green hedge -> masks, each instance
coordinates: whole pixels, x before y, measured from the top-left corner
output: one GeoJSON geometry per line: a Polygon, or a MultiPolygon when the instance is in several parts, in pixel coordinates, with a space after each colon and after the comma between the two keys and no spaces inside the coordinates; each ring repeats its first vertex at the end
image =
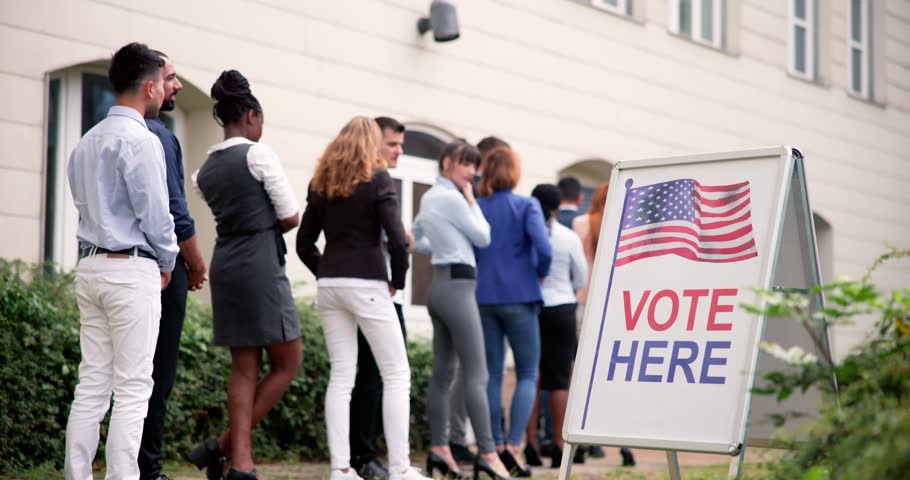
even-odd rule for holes
{"type": "Polygon", "coordinates": [[[824,291],[826,303],[822,316],[812,311],[804,295],[795,293],[762,292],[767,302],[765,307],[754,311],[767,313],[769,317],[794,319],[804,325],[809,336],[823,327],[850,324],[859,317],[875,319],[875,331],[837,363],[829,356],[793,361],[789,368],[765,374],[755,392],[776,395],[779,400],[816,386],[823,394],[821,414],[802,437],[782,437],[783,444],[793,448],[770,467],[767,477],[776,480],[886,479],[891,480],[910,479],[910,328],[910,287],[883,291],[871,282],[872,272],[884,262],[910,258],[910,249],[898,249],[891,247],[875,261],[861,280],[844,279],[813,289],[811,295],[824,291]],[[835,375],[837,379],[836,392],[831,380],[835,375]]]}
{"type": "MultiPolygon", "coordinates": [[[[65,427],[80,358],[78,312],[72,292],[72,276],[68,274],[45,275],[40,268],[0,260],[0,473],[39,467],[60,468],[63,463],[65,427]]],[[[190,301],[181,341],[179,366],[175,386],[169,401],[163,452],[165,459],[179,459],[196,444],[222,431],[227,426],[226,387],[230,366],[228,349],[211,345],[211,313],[207,306],[190,301]]],[[[320,323],[310,302],[299,301],[303,345],[303,367],[284,397],[253,432],[254,455],[260,460],[325,459],[328,455],[323,403],[329,374],[329,362],[320,323]]],[[[432,353],[428,344],[409,342],[408,349],[412,373],[411,418],[411,446],[422,451],[430,445],[426,401],[431,371],[432,353]]],[[[103,446],[96,458],[103,460],[103,446]]]]}

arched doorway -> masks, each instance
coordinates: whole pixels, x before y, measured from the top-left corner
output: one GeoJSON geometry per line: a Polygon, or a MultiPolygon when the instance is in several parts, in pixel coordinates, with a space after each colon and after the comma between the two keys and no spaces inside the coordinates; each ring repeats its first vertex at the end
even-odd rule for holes
{"type": "MultiPolygon", "coordinates": [[[[47,79],[47,117],[42,224],[42,260],[68,270],[74,268],[78,260],[78,245],[76,239],[78,216],[69,188],[66,173],[66,165],[69,155],[84,134],[107,115],[108,109],[115,103],[115,96],[107,77],[109,61],[100,60],[67,67],[49,73],[47,79]]],[[[185,155],[189,147],[202,142],[209,145],[218,140],[205,135],[189,134],[187,118],[190,112],[186,105],[193,105],[196,109],[212,104],[206,95],[193,85],[183,80],[184,88],[178,96],[177,108],[170,112],[164,112],[162,116],[166,124],[173,130],[180,141],[185,155]]]]}
{"type": "Polygon", "coordinates": [[[583,201],[579,208],[580,213],[586,212],[590,206],[590,200],[594,192],[601,183],[609,181],[611,172],[613,167],[612,163],[599,158],[591,158],[578,161],[570,165],[559,171],[557,180],[569,176],[575,177],[581,184],[584,197],[583,201]]]}

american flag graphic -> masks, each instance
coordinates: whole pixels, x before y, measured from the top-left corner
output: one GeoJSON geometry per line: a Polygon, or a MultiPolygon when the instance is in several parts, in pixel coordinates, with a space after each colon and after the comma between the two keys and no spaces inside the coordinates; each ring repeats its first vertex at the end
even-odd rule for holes
{"type": "Polygon", "coordinates": [[[729,185],[708,186],[691,179],[681,179],[629,189],[627,193],[615,263],[617,267],[642,259],[665,255],[676,255],[694,261],[723,263],[740,261],[756,257],[757,253],[751,219],[750,196],[750,185],[748,181],[729,185]]]}

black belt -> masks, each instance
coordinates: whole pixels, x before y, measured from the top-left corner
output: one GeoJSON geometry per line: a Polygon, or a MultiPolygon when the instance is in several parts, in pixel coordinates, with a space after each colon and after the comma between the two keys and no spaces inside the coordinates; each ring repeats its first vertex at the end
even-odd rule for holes
{"type": "Polygon", "coordinates": [[[473,266],[465,264],[450,264],[445,266],[449,268],[450,274],[450,279],[476,279],[476,270],[473,266]]]}
{"type": "Polygon", "coordinates": [[[157,261],[157,258],[153,255],[136,247],[130,249],[115,251],[99,247],[90,246],[88,247],[80,247],[80,252],[79,259],[84,258],[98,254],[117,254],[131,256],[135,255],[136,256],[157,261]]]}

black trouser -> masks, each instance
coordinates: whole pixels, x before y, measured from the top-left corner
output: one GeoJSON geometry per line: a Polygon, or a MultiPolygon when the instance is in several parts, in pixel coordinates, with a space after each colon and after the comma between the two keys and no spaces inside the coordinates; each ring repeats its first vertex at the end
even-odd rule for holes
{"type": "MultiPolygon", "coordinates": [[[[350,425],[349,436],[350,440],[351,464],[354,468],[358,468],[376,458],[379,454],[377,442],[382,429],[381,403],[383,390],[381,376],[374,357],[364,336],[358,328],[358,367],[350,405],[350,425]]],[[[406,329],[403,317],[402,307],[399,303],[394,303],[404,338],[406,339],[406,329]]]]}
{"type": "Polygon", "coordinates": [[[170,283],[166,289],[161,292],[162,307],[159,333],[153,361],[153,378],[154,384],[144,424],[141,444],[139,452],[138,462],[141,480],[156,479],[161,475],[161,448],[166,412],[166,402],[174,384],[181,333],[186,311],[188,284],[188,275],[183,258],[178,255],[170,283]]]}

